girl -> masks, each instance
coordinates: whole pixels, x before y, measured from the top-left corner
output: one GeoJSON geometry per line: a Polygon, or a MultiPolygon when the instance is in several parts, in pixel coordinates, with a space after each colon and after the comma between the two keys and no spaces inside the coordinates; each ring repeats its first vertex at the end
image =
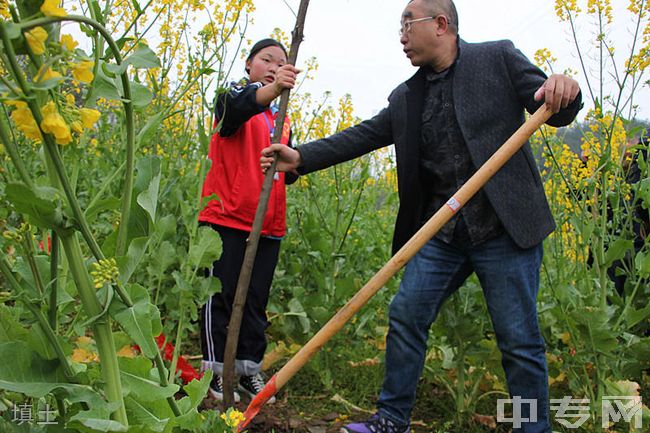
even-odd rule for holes
{"type": "MultiPolygon", "coordinates": [[[[209,393],[217,400],[223,400],[222,382],[224,351],[233,300],[248,238],[256,211],[264,176],[260,169],[259,161],[261,150],[270,145],[278,109],[270,104],[285,89],[293,89],[299,70],[287,63],[287,54],[282,44],[273,39],[263,39],[254,45],[246,61],[247,77],[217,95],[215,107],[215,124],[217,131],[212,137],[208,156],[213,162],[204,182],[202,197],[211,198],[199,214],[199,221],[210,226],[220,234],[223,250],[222,255],[207,274],[221,279],[221,292],[213,295],[201,309],[201,336],[204,370],[212,369],[214,374],[209,393]]],[[[238,389],[253,397],[265,386],[260,372],[266,345],[265,330],[267,326],[266,308],[275,267],[277,263],[281,239],[285,233],[285,173],[276,173],[268,208],[265,217],[244,312],[236,356],[235,373],[240,376],[238,389]]],[[[288,117],[284,120],[281,143],[290,144],[290,126],[288,117]]],[[[288,174],[287,183],[295,182],[295,175],[288,174]]]]}

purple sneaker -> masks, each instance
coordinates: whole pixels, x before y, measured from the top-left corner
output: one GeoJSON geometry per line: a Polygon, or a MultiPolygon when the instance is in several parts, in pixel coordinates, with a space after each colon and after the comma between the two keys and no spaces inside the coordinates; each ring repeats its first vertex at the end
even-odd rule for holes
{"type": "Polygon", "coordinates": [[[411,431],[410,426],[399,426],[388,419],[377,414],[375,414],[367,421],[360,423],[355,423],[349,424],[342,428],[341,427],[340,433],[410,433],[411,431]]]}

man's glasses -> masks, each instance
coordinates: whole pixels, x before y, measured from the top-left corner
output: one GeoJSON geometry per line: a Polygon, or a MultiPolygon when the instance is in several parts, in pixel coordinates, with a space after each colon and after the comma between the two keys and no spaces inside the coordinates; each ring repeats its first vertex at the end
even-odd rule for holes
{"type": "MultiPolygon", "coordinates": [[[[405,21],[402,23],[398,33],[400,37],[407,33],[409,33],[411,29],[412,24],[414,23],[434,20],[440,16],[445,16],[443,15],[438,15],[436,16],[431,16],[405,21]]],[[[447,19],[448,23],[450,21],[445,17],[447,19]]]]}

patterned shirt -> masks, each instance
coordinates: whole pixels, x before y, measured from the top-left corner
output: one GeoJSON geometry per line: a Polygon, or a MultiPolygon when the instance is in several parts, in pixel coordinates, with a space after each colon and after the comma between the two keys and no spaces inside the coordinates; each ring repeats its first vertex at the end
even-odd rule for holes
{"type": "MultiPolygon", "coordinates": [[[[457,121],[454,106],[452,83],[455,63],[445,71],[437,73],[432,70],[428,73],[425,88],[424,108],[422,114],[422,146],[420,150],[421,159],[420,163],[424,194],[425,210],[424,221],[428,220],[476,171],[466,144],[457,121]]],[[[454,240],[468,239],[473,246],[494,238],[503,232],[503,228],[484,191],[480,190],[438,233],[436,237],[446,243],[450,243],[454,240]],[[464,224],[457,224],[459,217],[463,219],[464,224]]]]}

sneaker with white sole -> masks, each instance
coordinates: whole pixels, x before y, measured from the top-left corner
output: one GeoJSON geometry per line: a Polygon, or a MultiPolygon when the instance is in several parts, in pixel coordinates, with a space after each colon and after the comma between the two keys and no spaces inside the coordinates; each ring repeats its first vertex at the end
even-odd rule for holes
{"type": "Polygon", "coordinates": [[[388,419],[378,414],[375,414],[367,421],[359,423],[351,423],[340,429],[340,433],[411,433],[410,426],[400,426],[388,419]]]}
{"type": "MultiPolygon", "coordinates": [[[[208,392],[212,398],[219,401],[223,401],[223,396],[224,392],[223,389],[223,381],[221,377],[215,374],[212,379],[210,385],[208,392]]],[[[236,390],[234,392],[234,399],[235,403],[240,401],[240,397],[236,390]]]]}
{"type": "MultiPolygon", "coordinates": [[[[260,392],[261,392],[265,385],[264,379],[260,373],[256,373],[258,374],[248,376],[244,375],[240,377],[238,389],[248,395],[252,399],[260,392]]],[[[274,396],[270,396],[272,397],[266,402],[269,404],[273,404],[276,400],[274,396]]]]}

